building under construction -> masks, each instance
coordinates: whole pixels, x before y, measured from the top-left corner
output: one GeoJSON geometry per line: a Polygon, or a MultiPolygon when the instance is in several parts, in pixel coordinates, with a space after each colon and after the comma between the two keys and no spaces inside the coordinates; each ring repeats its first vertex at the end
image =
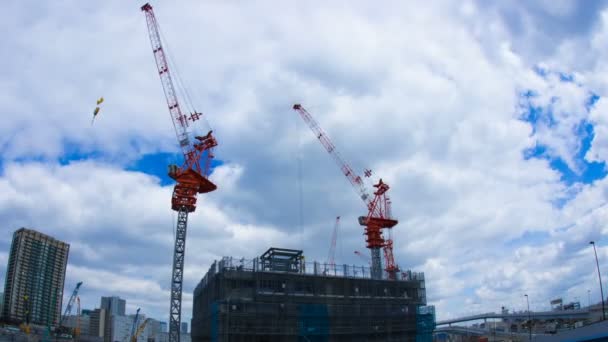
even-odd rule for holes
{"type": "Polygon", "coordinates": [[[433,307],[426,306],[424,273],[399,272],[398,277],[385,275],[378,279],[374,278],[369,267],[345,265],[330,265],[305,261],[302,251],[276,248],[271,248],[260,257],[250,260],[227,257],[215,262],[194,291],[192,327],[192,341],[426,341],[430,341],[435,322],[433,307]]]}

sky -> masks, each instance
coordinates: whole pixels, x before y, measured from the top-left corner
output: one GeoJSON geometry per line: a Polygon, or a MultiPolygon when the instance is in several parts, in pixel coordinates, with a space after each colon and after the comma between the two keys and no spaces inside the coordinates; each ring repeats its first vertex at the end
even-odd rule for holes
{"type": "MultiPolygon", "coordinates": [[[[487,311],[524,310],[528,293],[532,310],[548,309],[550,299],[598,303],[600,294],[591,240],[595,241],[604,284],[608,284],[608,169],[608,3],[604,1],[446,1],[389,1],[380,6],[370,1],[291,1],[221,2],[185,0],[152,2],[168,50],[197,109],[203,113],[218,142],[211,180],[219,186],[216,192],[199,196],[197,211],[189,216],[182,316],[188,323],[192,313],[192,292],[213,261],[225,256],[255,258],[270,246],[303,249],[308,260],[326,260],[336,215],[342,216],[336,251],[337,263],[366,264],[352,252],[367,250],[357,218],[367,211],[341,172],[291,106],[300,102],[317,120],[355,170],[373,169],[372,181],[382,178],[389,186],[394,216],[400,220],[393,232],[395,258],[400,268],[425,272],[428,304],[436,306],[438,320],[487,311]]],[[[22,226],[35,229],[70,243],[64,303],[77,282],[83,281],[80,294],[82,308],[98,308],[101,295],[126,298],[128,314],[140,307],[145,315],[167,322],[175,214],[169,207],[173,183],[165,175],[166,165],[182,161],[156,68],[140,3],[123,1],[84,2],[67,0],[48,2],[8,0],[0,4],[0,29],[2,33],[0,84],[0,283],[4,278],[12,233],[22,226]],[[106,98],[99,116],[90,124],[97,97],[106,98]]]]}

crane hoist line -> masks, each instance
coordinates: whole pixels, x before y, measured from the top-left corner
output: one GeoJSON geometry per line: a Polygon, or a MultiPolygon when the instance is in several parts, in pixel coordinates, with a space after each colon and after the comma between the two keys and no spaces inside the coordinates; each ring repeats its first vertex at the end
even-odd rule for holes
{"type": "Polygon", "coordinates": [[[173,264],[171,282],[169,337],[169,342],[179,342],[180,335],[182,290],[188,214],[196,210],[197,194],[210,192],[216,190],[217,186],[208,179],[213,153],[213,148],[218,144],[211,131],[204,135],[195,135],[191,126],[203,116],[195,110],[186,115],[180,106],[178,93],[174,83],[167,56],[161,42],[160,29],[152,7],[148,2],[140,8],[145,15],[151,46],[167,104],[175,131],[178,144],[184,156],[184,163],[180,166],[170,164],[168,174],[176,182],[172,195],[171,208],[178,213],[173,259],[173,264]]]}

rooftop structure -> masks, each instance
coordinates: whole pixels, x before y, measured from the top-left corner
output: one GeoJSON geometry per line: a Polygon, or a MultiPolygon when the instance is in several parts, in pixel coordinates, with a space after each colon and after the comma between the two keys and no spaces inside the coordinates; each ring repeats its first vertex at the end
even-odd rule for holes
{"type": "Polygon", "coordinates": [[[191,324],[192,341],[275,341],[279,340],[326,341],[400,341],[421,338],[430,340],[434,322],[434,309],[426,306],[424,274],[408,271],[399,273],[395,279],[393,274],[385,273],[382,279],[376,279],[369,267],[345,265],[329,265],[316,262],[305,262],[302,251],[272,248],[258,258],[248,260],[226,257],[214,263],[194,291],[193,316],[191,324]]]}

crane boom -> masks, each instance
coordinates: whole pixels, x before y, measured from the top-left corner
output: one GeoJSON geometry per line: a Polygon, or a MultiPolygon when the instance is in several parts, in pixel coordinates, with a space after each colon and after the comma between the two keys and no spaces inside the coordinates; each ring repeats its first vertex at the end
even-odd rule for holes
{"type": "Polygon", "coordinates": [[[83,282],[79,282],[76,286],[71,295],[68,301],[66,308],[62,317],[61,317],[59,326],[63,326],[64,321],[71,312],[72,307],[77,296],[79,289],[83,282]]]}
{"type": "MultiPolygon", "coordinates": [[[[368,215],[359,217],[359,224],[365,227],[366,243],[371,252],[371,258],[372,262],[371,267],[372,278],[377,279],[382,278],[382,266],[380,254],[380,248],[384,249],[384,253],[386,260],[386,266],[385,270],[391,279],[395,278],[398,268],[394,261],[392,250],[392,239],[385,240],[382,236],[382,229],[390,229],[399,222],[391,217],[391,203],[387,193],[389,186],[380,179],[378,183],[373,186],[376,188],[372,199],[362,180],[344,160],[334,145],[309,112],[303,108],[300,104],[294,104],[293,109],[299,113],[302,118],[307,124],[327,151],[334,159],[366,205],[368,210],[368,215]]],[[[371,171],[365,170],[365,176],[371,175],[371,171]]]]}
{"type": "Polygon", "coordinates": [[[77,304],[77,313],[76,324],[76,328],[74,329],[74,333],[75,337],[78,337],[80,334],[80,318],[81,314],[80,299],[79,297],[76,298],[77,304]]]}
{"type": "Polygon", "coordinates": [[[190,144],[191,140],[189,129],[189,121],[195,121],[199,119],[201,113],[194,113],[189,117],[183,114],[181,110],[166,56],[163,49],[161,41],[158,23],[154,15],[152,6],[148,3],[141,7],[146,14],[147,25],[152,48],[163,89],[176,134],[177,139],[182,150],[185,156],[187,155],[191,146],[190,144]]]}
{"type": "Polygon", "coordinates": [[[210,130],[205,136],[198,136],[193,133],[190,125],[202,117],[202,113],[194,111],[188,115],[184,114],[179,104],[178,94],[174,85],[167,58],[162,45],[159,26],[151,5],[147,3],[140,8],[145,14],[152,49],[179,146],[184,156],[184,162],[182,166],[170,165],[168,175],[176,181],[172,198],[172,209],[178,212],[175,238],[171,284],[169,332],[169,342],[180,342],[181,308],[184,264],[188,214],[196,209],[197,194],[210,192],[216,190],[217,186],[208,180],[213,152],[213,148],[218,145],[210,130]]]}
{"type": "Polygon", "coordinates": [[[327,134],[322,129],[310,113],[299,104],[294,104],[293,109],[297,111],[305,122],[306,122],[317,138],[338,165],[355,190],[368,207],[371,203],[369,193],[361,177],[355,173],[351,166],[344,160],[327,134]]]}
{"type": "Polygon", "coordinates": [[[143,322],[132,335],[130,339],[130,342],[137,342],[139,336],[144,330],[146,326],[151,319],[150,318],[146,318],[143,322]]]}
{"type": "Polygon", "coordinates": [[[139,313],[141,309],[142,308],[138,308],[136,311],[136,314],[133,320],[131,331],[131,336],[133,336],[136,330],[137,325],[138,323],[139,313]]]}
{"type": "Polygon", "coordinates": [[[339,226],[340,220],[340,216],[337,216],[332,234],[332,237],[329,251],[328,260],[328,265],[333,268],[335,268],[335,253],[337,238],[337,233],[339,226]]]}

